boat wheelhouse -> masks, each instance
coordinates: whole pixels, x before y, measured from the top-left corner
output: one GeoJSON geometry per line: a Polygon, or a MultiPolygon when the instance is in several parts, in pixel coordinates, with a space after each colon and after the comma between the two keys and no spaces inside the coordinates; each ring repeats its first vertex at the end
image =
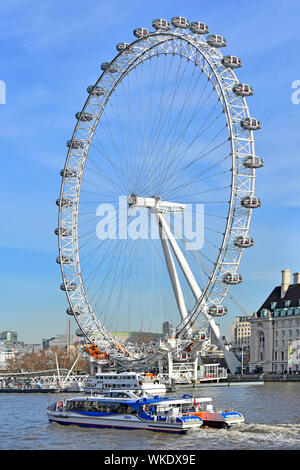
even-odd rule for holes
{"type": "Polygon", "coordinates": [[[80,426],[104,428],[129,429],[140,429],[154,431],[160,431],[176,433],[185,433],[190,430],[194,429],[198,430],[203,425],[220,428],[227,428],[234,424],[240,424],[245,422],[243,414],[230,410],[214,411],[211,398],[200,398],[187,395],[180,397],[162,397],[158,396],[150,397],[146,395],[137,394],[129,391],[116,390],[109,392],[102,396],[82,397],[76,397],[55,402],[48,406],[47,413],[49,421],[65,425],[75,424],[80,426]]]}
{"type": "Polygon", "coordinates": [[[160,379],[152,374],[139,374],[135,372],[126,372],[122,373],[98,373],[95,375],[91,375],[87,380],[85,387],[85,393],[104,393],[109,390],[118,389],[122,389],[135,391],[139,391],[156,394],[162,394],[166,393],[166,385],[160,382],[160,379]]]}

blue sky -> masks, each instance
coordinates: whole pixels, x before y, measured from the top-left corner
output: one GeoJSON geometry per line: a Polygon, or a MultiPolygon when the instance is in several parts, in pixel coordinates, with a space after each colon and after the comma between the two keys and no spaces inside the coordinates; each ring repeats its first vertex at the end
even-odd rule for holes
{"type": "MultiPolygon", "coordinates": [[[[240,56],[244,66],[237,72],[241,81],[252,84],[255,94],[248,101],[251,114],[261,120],[263,129],[256,134],[256,153],[265,159],[265,167],[257,172],[256,192],[264,204],[252,215],[251,234],[255,240],[255,247],[244,254],[240,269],[245,283],[231,290],[233,295],[247,312],[251,313],[260,306],[274,285],[280,284],[281,269],[288,268],[293,272],[300,271],[299,240],[300,219],[299,160],[299,140],[300,106],[292,103],[292,82],[300,79],[299,54],[299,31],[300,5],[298,1],[266,0],[243,2],[232,0],[210,2],[166,0],[143,3],[139,1],[53,0],[1,0],[0,26],[0,79],[6,83],[6,104],[0,104],[0,142],[2,166],[0,191],[1,229],[0,235],[1,277],[0,330],[16,330],[22,341],[39,343],[41,339],[64,333],[67,327],[66,300],[59,287],[61,281],[59,268],[55,261],[57,254],[57,239],[54,233],[57,223],[57,209],[55,202],[59,194],[60,182],[59,170],[63,167],[66,154],[66,142],[71,136],[75,123],[75,113],[80,110],[86,98],[86,87],[95,82],[100,74],[100,63],[114,58],[116,42],[133,40],[132,30],[138,26],[151,27],[152,19],[159,17],[170,19],[173,15],[182,15],[191,20],[201,20],[208,24],[211,32],[223,34],[228,41],[227,52],[240,56]]],[[[221,323],[223,332],[229,336],[231,322],[241,311],[231,311],[221,323]]]]}

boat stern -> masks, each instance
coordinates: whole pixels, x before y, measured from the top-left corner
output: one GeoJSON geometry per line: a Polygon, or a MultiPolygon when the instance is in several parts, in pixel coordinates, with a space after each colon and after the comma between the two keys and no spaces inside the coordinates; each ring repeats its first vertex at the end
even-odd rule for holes
{"type": "Polygon", "coordinates": [[[243,415],[241,413],[233,411],[229,411],[231,412],[225,412],[221,413],[227,426],[230,427],[230,426],[240,424],[245,423],[245,419],[243,415]]]}

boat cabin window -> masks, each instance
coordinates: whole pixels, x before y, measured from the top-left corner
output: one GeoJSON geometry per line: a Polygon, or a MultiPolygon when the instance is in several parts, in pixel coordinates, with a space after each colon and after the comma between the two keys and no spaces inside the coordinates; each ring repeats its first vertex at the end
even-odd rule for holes
{"type": "Polygon", "coordinates": [[[67,402],[67,408],[66,406],[67,411],[86,412],[95,412],[117,414],[136,414],[136,410],[128,404],[122,403],[107,402],[96,400],[87,400],[83,401],[75,400],[67,402]]]}

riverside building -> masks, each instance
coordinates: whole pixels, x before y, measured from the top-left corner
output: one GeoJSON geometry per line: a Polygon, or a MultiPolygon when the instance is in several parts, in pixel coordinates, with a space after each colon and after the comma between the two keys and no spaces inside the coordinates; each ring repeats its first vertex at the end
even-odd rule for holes
{"type": "Polygon", "coordinates": [[[298,272],[293,274],[293,283],[291,283],[291,271],[285,268],[282,272],[282,280],[281,285],[276,286],[259,309],[251,318],[251,329],[250,356],[249,367],[250,371],[272,372],[276,373],[291,372],[296,372],[300,371],[300,363],[298,351],[300,343],[300,273],[298,272]]]}
{"type": "Polygon", "coordinates": [[[240,359],[242,368],[248,370],[248,365],[250,357],[250,350],[251,328],[251,316],[237,316],[235,322],[232,323],[231,336],[231,347],[236,356],[240,359]]]}

